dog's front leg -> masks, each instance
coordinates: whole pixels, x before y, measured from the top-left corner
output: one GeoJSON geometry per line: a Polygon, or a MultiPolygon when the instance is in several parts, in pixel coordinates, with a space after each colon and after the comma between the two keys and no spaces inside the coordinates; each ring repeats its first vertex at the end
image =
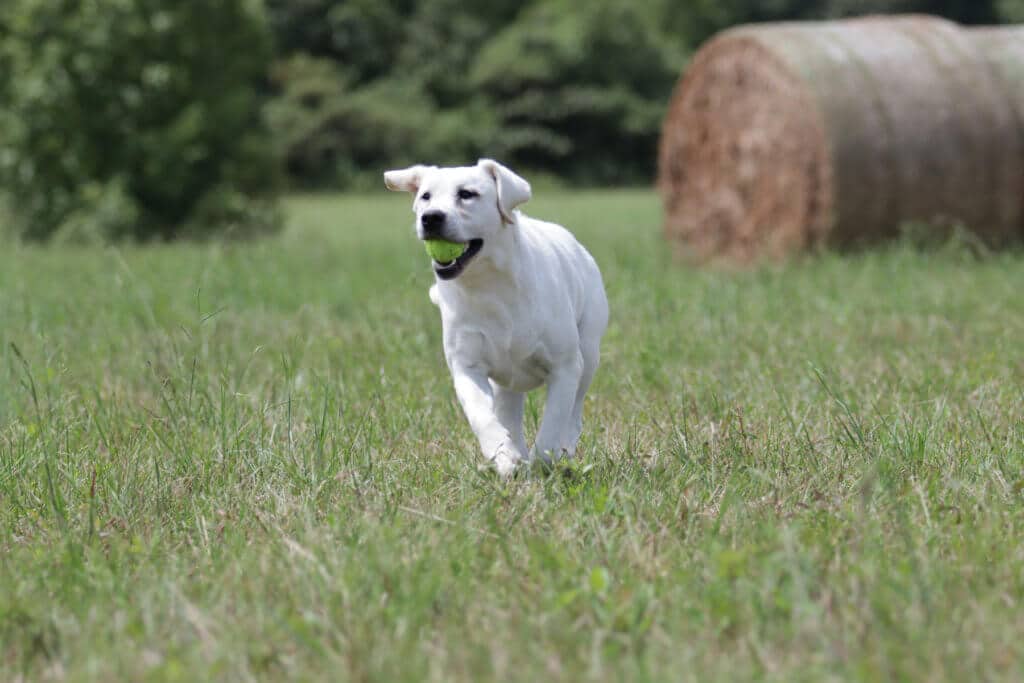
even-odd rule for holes
{"type": "Polygon", "coordinates": [[[456,393],[468,421],[478,440],[484,456],[493,463],[501,476],[506,477],[510,475],[518,464],[525,459],[525,455],[521,452],[513,436],[498,418],[495,412],[494,398],[491,386],[485,373],[478,368],[453,365],[452,371],[456,393]]]}
{"type": "Polygon", "coordinates": [[[543,416],[531,457],[540,458],[547,463],[565,456],[573,457],[576,443],[565,443],[565,437],[572,432],[568,428],[572,422],[577,393],[582,375],[582,358],[578,356],[574,361],[555,368],[549,376],[546,403],[543,416]]]}

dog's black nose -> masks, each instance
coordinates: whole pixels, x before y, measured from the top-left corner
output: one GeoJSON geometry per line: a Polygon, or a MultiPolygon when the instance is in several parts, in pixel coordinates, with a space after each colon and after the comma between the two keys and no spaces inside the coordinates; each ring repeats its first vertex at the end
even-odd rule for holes
{"type": "Polygon", "coordinates": [[[423,230],[425,236],[430,237],[439,236],[445,225],[446,217],[444,212],[437,210],[433,210],[423,214],[421,218],[421,223],[423,230]]]}

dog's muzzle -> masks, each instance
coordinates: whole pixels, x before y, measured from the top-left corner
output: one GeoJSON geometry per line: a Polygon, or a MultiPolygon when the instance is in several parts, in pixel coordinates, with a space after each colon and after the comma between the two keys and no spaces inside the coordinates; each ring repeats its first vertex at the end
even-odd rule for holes
{"type": "Polygon", "coordinates": [[[443,280],[450,280],[455,278],[462,273],[467,265],[480,251],[483,245],[483,239],[473,239],[468,242],[468,247],[461,255],[451,262],[444,264],[433,261],[433,268],[436,275],[443,280]]]}
{"type": "Polygon", "coordinates": [[[421,226],[421,234],[424,239],[433,239],[442,238],[446,227],[447,217],[443,211],[437,210],[432,210],[423,214],[420,220],[421,226]]]}

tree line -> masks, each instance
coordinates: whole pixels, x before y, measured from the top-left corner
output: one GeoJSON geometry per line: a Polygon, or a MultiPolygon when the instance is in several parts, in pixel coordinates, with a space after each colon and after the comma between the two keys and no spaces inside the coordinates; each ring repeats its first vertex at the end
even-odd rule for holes
{"type": "Polygon", "coordinates": [[[652,180],[659,127],[672,88],[690,54],[713,33],[736,23],[790,19],[819,19],[875,12],[929,12],[967,23],[998,23],[1024,19],[1024,0],[590,0],[500,0],[471,4],[448,0],[49,0],[6,0],[0,4],[0,183],[5,231],[27,239],[168,238],[271,230],[278,220],[269,196],[282,189],[358,189],[378,185],[380,169],[420,161],[457,164],[487,155],[579,185],[642,184],[652,180]]]}

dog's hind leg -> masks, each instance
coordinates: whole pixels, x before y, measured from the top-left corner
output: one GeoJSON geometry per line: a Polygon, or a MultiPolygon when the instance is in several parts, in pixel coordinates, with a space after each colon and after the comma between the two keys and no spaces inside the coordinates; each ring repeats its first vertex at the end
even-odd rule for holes
{"type": "Polygon", "coordinates": [[[548,381],[546,402],[543,416],[532,453],[530,458],[540,458],[548,462],[570,455],[574,445],[564,441],[570,430],[573,415],[574,403],[583,371],[583,359],[578,351],[571,361],[553,369],[548,381]]]}
{"type": "Polygon", "coordinates": [[[513,441],[521,453],[527,453],[527,447],[523,427],[525,394],[507,389],[492,381],[490,382],[493,391],[495,415],[499,421],[508,431],[513,441]]]}
{"type": "Polygon", "coordinates": [[[585,397],[600,363],[600,347],[601,339],[607,327],[609,314],[607,300],[599,281],[592,289],[594,295],[586,312],[579,324],[580,351],[583,362],[583,369],[575,397],[571,419],[566,427],[566,433],[563,437],[563,442],[569,444],[568,455],[573,456],[582,432],[585,397]]]}
{"type": "Polygon", "coordinates": [[[567,431],[563,439],[563,443],[568,444],[568,457],[575,456],[575,450],[583,428],[582,420],[583,416],[585,396],[599,365],[599,339],[592,343],[584,342],[581,349],[583,360],[583,370],[577,390],[571,419],[567,426],[567,431]]]}

